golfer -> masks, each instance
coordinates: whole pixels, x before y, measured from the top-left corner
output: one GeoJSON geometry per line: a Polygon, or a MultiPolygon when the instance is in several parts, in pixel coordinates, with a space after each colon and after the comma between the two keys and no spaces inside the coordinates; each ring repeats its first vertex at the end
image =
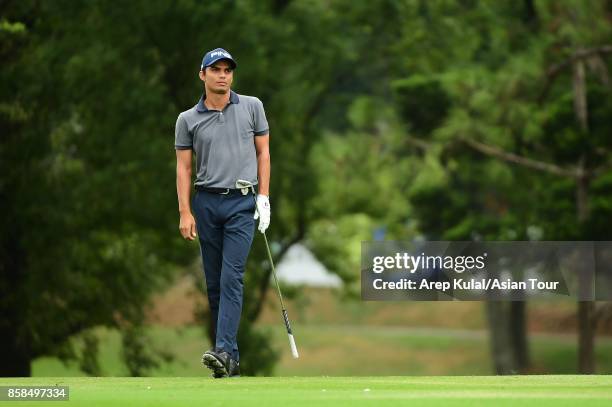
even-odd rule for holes
{"type": "Polygon", "coordinates": [[[259,218],[258,231],[265,232],[270,222],[269,184],[270,174],[269,129],[262,102],[255,97],[237,94],[231,89],[236,62],[226,50],[218,48],[205,53],[198,76],[203,83],[203,94],[195,106],[179,114],[175,131],[175,145],[177,161],[177,188],[181,235],[187,240],[199,238],[215,342],[213,348],[204,353],[202,361],[215,378],[240,376],[237,334],[242,310],[244,269],[254,235],[255,219],[259,218]],[[195,153],[196,170],[195,183],[196,192],[190,206],[190,193],[192,169],[192,152],[195,153]],[[236,188],[237,180],[246,180],[258,188],[256,200],[248,188],[236,188]]]}

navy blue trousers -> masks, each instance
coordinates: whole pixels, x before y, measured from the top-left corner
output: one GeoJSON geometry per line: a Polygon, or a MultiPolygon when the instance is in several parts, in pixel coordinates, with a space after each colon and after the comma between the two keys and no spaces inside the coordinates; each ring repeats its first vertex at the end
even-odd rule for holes
{"type": "Polygon", "coordinates": [[[223,349],[231,355],[235,360],[239,360],[237,336],[242,309],[243,295],[243,278],[246,262],[254,236],[255,221],[253,217],[255,210],[255,204],[252,192],[244,196],[240,193],[223,195],[199,190],[194,197],[192,205],[200,244],[208,298],[213,326],[216,339],[215,347],[223,349]]]}

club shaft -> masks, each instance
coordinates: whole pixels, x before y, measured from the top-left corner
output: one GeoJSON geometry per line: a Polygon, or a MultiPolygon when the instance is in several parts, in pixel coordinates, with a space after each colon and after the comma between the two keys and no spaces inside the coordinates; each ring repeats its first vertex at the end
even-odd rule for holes
{"type": "MultiPolygon", "coordinates": [[[[266,248],[268,257],[272,271],[274,281],[276,286],[279,299],[283,312],[286,313],[286,311],[282,297],[282,295],[276,274],[273,260],[266,234],[263,231],[263,235],[266,248]]],[[[259,211],[258,211],[256,194],[253,186],[250,187],[253,193],[253,198],[255,202],[255,209],[258,213],[260,217],[259,211]]]]}
{"type": "MultiPolygon", "coordinates": [[[[265,232],[262,232],[268,256],[268,257],[272,271],[273,279],[274,279],[277,290],[278,297],[281,305],[283,319],[285,324],[289,339],[291,351],[293,356],[296,360],[299,356],[293,335],[289,320],[288,314],[284,304],[280,287],[277,276],[275,270],[274,263],[271,252],[269,244],[265,232]]],[[[255,209],[260,216],[257,206],[257,200],[253,185],[251,187],[255,204],[255,209]]]]}
{"type": "Polygon", "coordinates": [[[282,295],[275,270],[274,264],[269,245],[265,232],[263,233],[265,245],[267,250],[268,257],[272,270],[273,278],[275,282],[276,287],[282,310],[286,312],[283,300],[282,295]]]}

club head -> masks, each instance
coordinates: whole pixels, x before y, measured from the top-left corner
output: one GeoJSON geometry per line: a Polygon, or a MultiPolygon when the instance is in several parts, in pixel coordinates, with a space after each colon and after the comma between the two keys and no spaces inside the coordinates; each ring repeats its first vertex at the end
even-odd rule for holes
{"type": "Polygon", "coordinates": [[[236,181],[236,189],[248,188],[252,188],[253,186],[254,185],[250,182],[245,180],[240,179],[236,181]]]}
{"type": "Polygon", "coordinates": [[[244,180],[240,179],[236,181],[236,189],[240,189],[242,190],[242,194],[245,195],[248,193],[249,189],[255,196],[255,190],[254,186],[251,182],[244,180]]]}

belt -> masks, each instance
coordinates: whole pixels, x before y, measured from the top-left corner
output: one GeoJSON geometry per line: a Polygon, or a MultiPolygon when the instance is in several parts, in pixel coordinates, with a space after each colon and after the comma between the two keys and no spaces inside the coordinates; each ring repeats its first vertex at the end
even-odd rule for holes
{"type": "Polygon", "coordinates": [[[236,189],[228,188],[223,188],[207,187],[199,186],[195,186],[196,191],[201,191],[218,194],[224,195],[237,194],[247,195],[249,191],[249,188],[236,189]]]}

